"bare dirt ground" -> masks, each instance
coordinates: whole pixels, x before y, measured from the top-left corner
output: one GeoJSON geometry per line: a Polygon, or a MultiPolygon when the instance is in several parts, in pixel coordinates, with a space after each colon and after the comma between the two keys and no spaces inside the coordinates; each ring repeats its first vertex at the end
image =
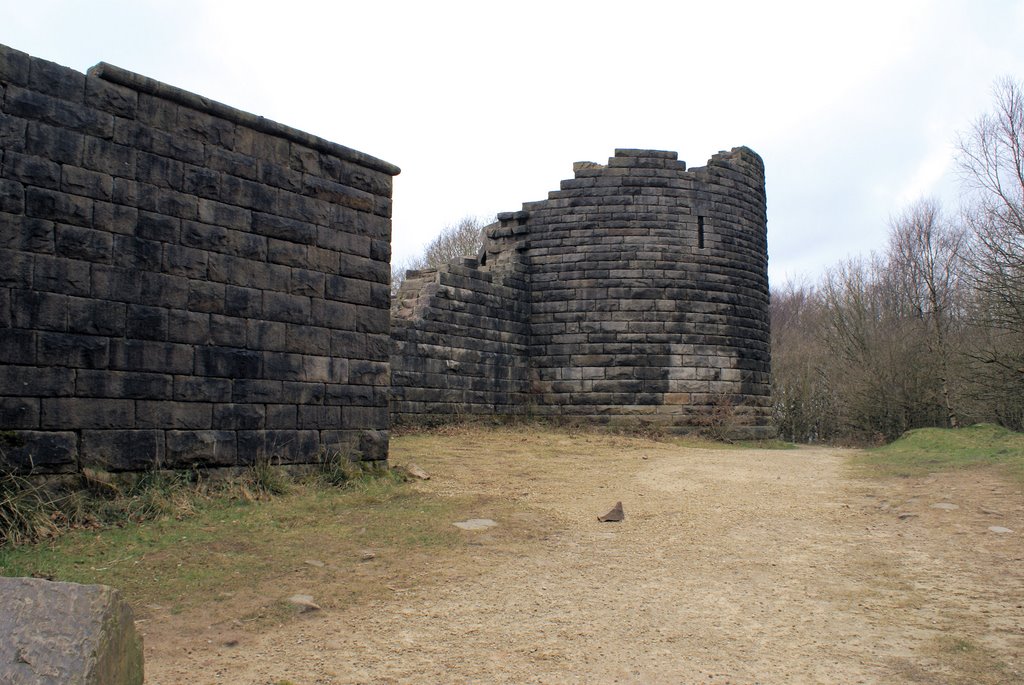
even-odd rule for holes
{"type": "Polygon", "coordinates": [[[539,436],[508,431],[492,436],[474,432],[426,441],[394,441],[393,463],[417,462],[434,476],[414,486],[442,497],[471,495],[476,503],[468,515],[496,520],[496,528],[465,532],[465,547],[434,559],[410,559],[411,570],[381,595],[359,602],[331,601],[349,584],[371,582],[376,559],[360,567],[360,577],[332,576],[330,558],[318,569],[297,560],[295,578],[277,579],[260,592],[280,597],[303,590],[325,608],[252,628],[240,619],[253,607],[217,602],[175,615],[157,612],[140,625],[145,635],[148,684],[197,683],[709,683],[1024,683],[1024,497],[1019,486],[984,470],[873,482],[852,477],[841,449],[709,450],[635,439],[568,434],[539,436]],[[599,523],[596,519],[621,499],[627,516],[622,523],[599,523]],[[1011,533],[991,532],[990,525],[1013,529],[1011,533]]]}

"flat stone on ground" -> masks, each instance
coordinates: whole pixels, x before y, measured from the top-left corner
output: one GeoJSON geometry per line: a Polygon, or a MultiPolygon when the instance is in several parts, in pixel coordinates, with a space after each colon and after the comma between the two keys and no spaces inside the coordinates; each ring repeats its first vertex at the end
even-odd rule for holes
{"type": "Polygon", "coordinates": [[[452,525],[464,530],[481,530],[496,526],[496,522],[490,519],[471,519],[464,521],[456,522],[452,525]]]}

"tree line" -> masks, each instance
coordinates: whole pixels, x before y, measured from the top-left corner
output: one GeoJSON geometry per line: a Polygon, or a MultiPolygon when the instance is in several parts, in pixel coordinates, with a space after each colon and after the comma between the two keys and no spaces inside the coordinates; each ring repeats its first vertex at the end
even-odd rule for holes
{"type": "Polygon", "coordinates": [[[771,290],[774,418],[781,438],[799,442],[829,441],[874,442],[893,440],[908,429],[929,426],[955,427],[983,421],[995,422],[1015,430],[1024,430],[1024,85],[1009,78],[995,84],[993,109],[976,120],[957,142],[957,161],[963,188],[963,208],[952,214],[931,198],[920,200],[891,219],[887,243],[881,251],[835,264],[815,283],[790,283],[771,290]]]}

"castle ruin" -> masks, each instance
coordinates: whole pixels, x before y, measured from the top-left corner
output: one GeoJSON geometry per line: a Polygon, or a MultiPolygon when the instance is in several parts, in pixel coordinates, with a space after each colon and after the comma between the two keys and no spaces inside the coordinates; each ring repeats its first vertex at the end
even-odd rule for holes
{"type": "Polygon", "coordinates": [[[309,463],[328,450],[365,460],[385,460],[391,425],[449,420],[459,416],[522,415],[688,430],[726,416],[733,435],[769,435],[769,337],[765,199],[762,161],[747,147],[717,154],[704,167],[688,170],[673,152],[619,149],[607,165],[580,162],[561,188],[490,225],[481,254],[435,270],[409,273],[389,323],[392,178],[400,169],[379,159],[104,63],[84,74],[0,45],[0,371],[0,470],[39,474],[73,474],[87,468],[109,471],[241,467],[263,457],[287,464],[309,463]]]}
{"type": "Polygon", "coordinates": [[[498,214],[498,223],[488,226],[481,254],[435,270],[410,272],[399,293],[392,325],[392,421],[415,423],[464,415],[525,414],[612,424],[655,425],[683,432],[719,421],[732,435],[762,437],[771,434],[769,398],[770,355],[764,167],[759,155],[744,146],[714,155],[704,167],[688,169],[674,152],[618,149],[607,165],[584,162],[574,165],[575,176],[542,201],[525,203],[521,211],[498,214]]]}

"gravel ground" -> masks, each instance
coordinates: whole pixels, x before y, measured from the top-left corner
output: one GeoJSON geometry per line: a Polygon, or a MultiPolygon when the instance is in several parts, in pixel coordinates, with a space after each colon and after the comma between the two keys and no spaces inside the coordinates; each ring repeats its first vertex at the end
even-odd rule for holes
{"type": "MultiPolygon", "coordinates": [[[[432,450],[394,443],[393,462],[416,461],[434,476],[416,486],[439,496],[468,495],[480,498],[474,517],[493,519],[497,526],[465,531],[466,548],[433,564],[421,561],[414,581],[381,599],[313,612],[256,631],[239,626],[237,605],[153,617],[145,624],[147,683],[291,683],[769,683],[1024,683],[1024,497],[1019,486],[982,470],[892,481],[852,479],[842,449],[709,450],[635,439],[567,435],[540,437],[509,432],[494,439],[471,433],[447,438],[449,447],[432,450]],[[597,522],[619,500],[626,518],[617,524],[597,522]]],[[[345,579],[332,578],[309,590],[315,600],[335,590],[345,579]]]]}

